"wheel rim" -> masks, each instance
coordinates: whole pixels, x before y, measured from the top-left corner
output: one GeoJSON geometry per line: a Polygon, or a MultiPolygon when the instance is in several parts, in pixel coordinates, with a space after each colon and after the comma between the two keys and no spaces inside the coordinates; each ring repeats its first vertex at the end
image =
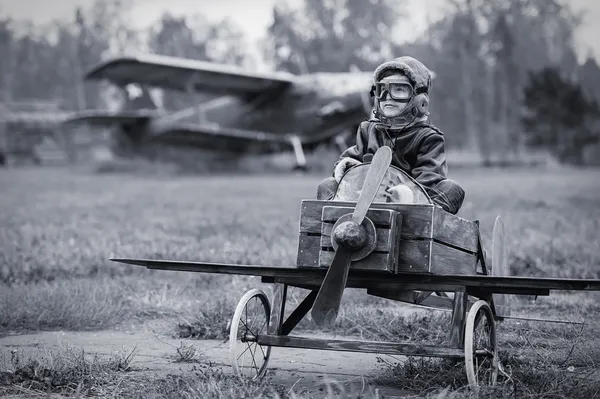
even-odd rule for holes
{"type": "Polygon", "coordinates": [[[465,364],[468,382],[470,386],[477,387],[487,385],[496,385],[499,366],[496,331],[496,327],[491,309],[485,301],[479,299],[471,308],[468,314],[465,332],[465,364]]]}
{"type": "Polygon", "coordinates": [[[230,329],[230,356],[233,368],[237,376],[241,378],[248,378],[254,380],[262,378],[265,373],[270,355],[271,347],[260,345],[255,341],[255,337],[261,334],[267,334],[269,328],[270,314],[270,305],[266,295],[262,290],[254,289],[246,293],[239,302],[233,317],[230,329]]]}

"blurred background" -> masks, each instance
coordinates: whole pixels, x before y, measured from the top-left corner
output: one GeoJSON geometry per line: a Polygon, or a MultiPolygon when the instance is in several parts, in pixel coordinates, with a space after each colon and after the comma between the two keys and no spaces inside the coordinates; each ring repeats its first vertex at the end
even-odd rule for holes
{"type": "MultiPolygon", "coordinates": [[[[450,161],[459,164],[503,165],[540,163],[589,165],[600,164],[600,50],[599,3],[585,0],[267,0],[243,1],[129,0],[63,0],[51,3],[39,0],[0,0],[0,162],[14,166],[24,161],[47,165],[66,161],[81,162],[90,158],[76,153],[84,147],[102,146],[108,135],[78,130],[72,148],[68,148],[60,122],[76,111],[115,108],[115,89],[106,83],[85,82],[82,78],[87,70],[108,57],[138,51],[239,65],[249,71],[286,71],[297,75],[318,72],[348,72],[350,64],[371,72],[379,63],[401,55],[415,56],[436,73],[431,100],[431,121],[445,132],[450,161]]],[[[167,109],[177,109],[187,105],[180,95],[163,95],[161,104],[167,109]]],[[[332,152],[332,160],[340,154],[335,145],[320,150],[332,152]]],[[[328,161],[322,169],[329,171],[331,165],[328,161]]]]}

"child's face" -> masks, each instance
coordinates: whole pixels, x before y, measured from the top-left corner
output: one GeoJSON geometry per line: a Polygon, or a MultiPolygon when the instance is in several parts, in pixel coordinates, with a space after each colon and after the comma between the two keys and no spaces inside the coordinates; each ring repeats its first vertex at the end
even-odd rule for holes
{"type": "MultiPolygon", "coordinates": [[[[391,118],[399,116],[405,108],[407,104],[406,102],[399,102],[392,99],[389,93],[386,93],[386,97],[379,100],[381,112],[386,117],[391,118]]],[[[394,75],[388,76],[380,80],[380,82],[395,82],[406,83],[410,84],[410,80],[404,75],[399,73],[394,75]]]]}

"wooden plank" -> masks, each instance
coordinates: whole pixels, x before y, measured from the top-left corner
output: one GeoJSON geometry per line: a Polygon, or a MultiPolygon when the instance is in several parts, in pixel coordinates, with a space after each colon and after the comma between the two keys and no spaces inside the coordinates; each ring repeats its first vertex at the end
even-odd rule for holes
{"type": "MultiPolygon", "coordinates": [[[[351,266],[351,270],[379,270],[389,272],[430,273],[430,261],[431,241],[421,240],[399,240],[397,247],[398,248],[397,255],[386,253],[373,253],[358,262],[353,262],[351,266]]],[[[320,267],[327,267],[331,264],[334,254],[333,250],[322,249],[320,253],[319,262],[320,267]]]]}
{"type": "Polygon", "coordinates": [[[477,255],[472,253],[465,252],[445,245],[437,242],[432,242],[431,260],[431,265],[430,272],[437,274],[468,275],[472,275],[476,274],[477,260],[477,255]]]}
{"type": "Polygon", "coordinates": [[[378,287],[374,288],[369,287],[367,290],[367,294],[376,296],[392,300],[405,302],[413,304],[415,303],[417,292],[412,290],[408,290],[400,289],[397,287],[387,288],[383,289],[378,287]]]}
{"type": "Polygon", "coordinates": [[[325,202],[329,202],[330,201],[304,200],[301,203],[301,209],[300,220],[299,233],[312,233],[316,234],[320,233],[321,227],[321,221],[322,207],[325,206],[325,202]]]}
{"type": "MultiPolygon", "coordinates": [[[[465,290],[465,286],[436,283],[409,283],[405,284],[401,282],[396,282],[386,283],[352,279],[347,282],[346,288],[367,289],[377,289],[381,288],[389,290],[397,289],[398,290],[428,290],[450,292],[465,290]]],[[[289,285],[310,290],[319,290],[322,279],[310,277],[302,280],[302,284],[298,283],[299,280],[288,277],[275,277],[268,281],[271,283],[284,283],[289,285]]],[[[393,275],[392,273],[376,271],[380,276],[389,276],[393,275]]],[[[364,273],[374,274],[376,272],[370,271],[364,271],[364,273]]],[[[421,276],[418,274],[413,274],[412,277],[421,276]]],[[[408,274],[403,275],[408,277],[408,274]]]]}
{"type": "Polygon", "coordinates": [[[288,335],[307,314],[310,310],[314,303],[318,293],[318,289],[311,291],[285,321],[282,326],[281,331],[281,335],[288,335]]]}
{"type": "Polygon", "coordinates": [[[400,261],[400,248],[402,241],[401,237],[402,229],[402,221],[403,217],[402,213],[396,212],[393,217],[391,223],[389,233],[389,240],[391,247],[389,251],[394,263],[393,263],[392,267],[395,273],[397,272],[399,267],[400,261]]]}
{"type": "MultiPolygon", "coordinates": [[[[370,209],[366,215],[373,223],[377,227],[390,227],[394,212],[392,210],[374,209],[370,209]]],[[[351,207],[323,206],[321,221],[324,222],[334,224],[342,215],[353,213],[354,209],[351,207]]]]}
{"type": "Polygon", "coordinates": [[[449,336],[449,340],[451,347],[456,348],[464,349],[464,339],[466,316],[468,301],[468,295],[464,292],[455,292],[454,297],[452,311],[451,329],[449,336]]]}
{"type": "Polygon", "coordinates": [[[441,207],[436,206],[434,209],[433,224],[433,239],[470,252],[476,253],[478,249],[478,237],[479,229],[477,223],[470,221],[444,211],[441,207]]]}
{"type": "Polygon", "coordinates": [[[443,297],[435,295],[430,295],[425,298],[420,298],[422,292],[414,291],[404,291],[405,287],[396,287],[391,289],[369,288],[367,290],[367,294],[385,298],[397,301],[405,302],[425,307],[450,310],[453,308],[453,298],[443,297]]]}
{"type": "Polygon", "coordinates": [[[257,343],[261,345],[280,347],[288,347],[310,349],[355,352],[415,356],[455,358],[460,359],[464,358],[464,353],[463,349],[448,348],[437,345],[422,345],[412,342],[405,343],[389,342],[367,341],[360,341],[333,339],[323,339],[293,336],[258,335],[257,339],[257,343]]]}
{"type": "MultiPolygon", "coordinates": [[[[350,269],[353,270],[366,270],[377,271],[394,272],[393,266],[393,261],[389,253],[372,253],[366,257],[360,260],[351,262],[350,269]]],[[[328,268],[331,264],[335,255],[334,251],[321,250],[320,253],[319,263],[321,268],[328,268]]]]}
{"type": "Polygon", "coordinates": [[[431,261],[431,240],[407,240],[401,239],[398,243],[397,257],[398,261],[396,269],[397,273],[430,273],[431,261]]]}
{"type": "MultiPolygon", "coordinates": [[[[402,239],[433,238],[432,228],[433,220],[433,205],[410,205],[394,204],[376,203],[372,205],[372,209],[389,209],[394,210],[403,214],[402,223],[402,239]]],[[[300,229],[300,233],[313,233],[318,234],[321,230],[321,222],[322,208],[325,206],[331,206],[352,207],[356,204],[349,202],[309,200],[303,200],[301,206],[300,229]]]]}
{"type": "MultiPolygon", "coordinates": [[[[389,252],[389,250],[395,241],[396,237],[395,231],[388,228],[376,228],[376,242],[374,252],[389,252]]],[[[320,248],[329,248],[334,249],[331,241],[331,235],[333,224],[329,223],[322,223],[322,233],[320,243],[320,248]]]]}
{"type": "MultiPolygon", "coordinates": [[[[348,282],[354,284],[361,282],[368,284],[388,283],[395,284],[423,284],[423,289],[438,290],[427,286],[435,284],[457,285],[467,287],[480,287],[491,293],[499,292],[508,293],[530,289],[535,293],[540,290],[565,290],[588,291],[600,291],[600,279],[585,279],[538,277],[502,277],[475,275],[439,275],[423,273],[404,273],[392,274],[355,270],[351,270],[348,282]]],[[[263,276],[267,277],[288,278],[308,284],[312,281],[322,281],[327,271],[323,268],[304,268],[289,266],[272,266],[189,261],[149,259],[111,258],[108,260],[128,265],[134,265],[156,270],[160,270],[237,275],[263,276]]]]}
{"type": "Polygon", "coordinates": [[[301,267],[319,267],[319,256],[321,241],[321,237],[317,235],[300,234],[299,239],[297,257],[296,262],[296,266],[301,267]]]}
{"type": "MultiPolygon", "coordinates": [[[[357,262],[353,262],[352,269],[361,270],[379,270],[393,272],[429,273],[430,257],[430,241],[402,241],[398,244],[399,254],[396,258],[388,253],[373,253],[363,260],[357,262]]],[[[328,267],[331,263],[334,252],[321,250],[320,263],[321,267],[328,267]]]]}
{"type": "Polygon", "coordinates": [[[273,295],[271,312],[269,324],[269,334],[273,334],[278,335],[281,333],[281,328],[285,311],[285,305],[287,297],[287,284],[275,284],[274,291],[274,295],[273,295]]]}

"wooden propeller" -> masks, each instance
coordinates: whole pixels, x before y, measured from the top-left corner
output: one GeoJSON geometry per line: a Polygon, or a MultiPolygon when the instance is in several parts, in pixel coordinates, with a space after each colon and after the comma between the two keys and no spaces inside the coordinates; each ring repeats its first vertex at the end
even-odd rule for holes
{"type": "Polygon", "coordinates": [[[370,165],[361,193],[354,211],[351,220],[341,223],[332,234],[333,239],[339,244],[332,262],[323,281],[316,298],[311,313],[313,319],[318,326],[331,326],[337,317],[342,296],[347,280],[352,254],[365,245],[366,235],[362,223],[371,204],[374,199],[392,159],[392,150],[386,145],[377,150],[370,165]]]}

